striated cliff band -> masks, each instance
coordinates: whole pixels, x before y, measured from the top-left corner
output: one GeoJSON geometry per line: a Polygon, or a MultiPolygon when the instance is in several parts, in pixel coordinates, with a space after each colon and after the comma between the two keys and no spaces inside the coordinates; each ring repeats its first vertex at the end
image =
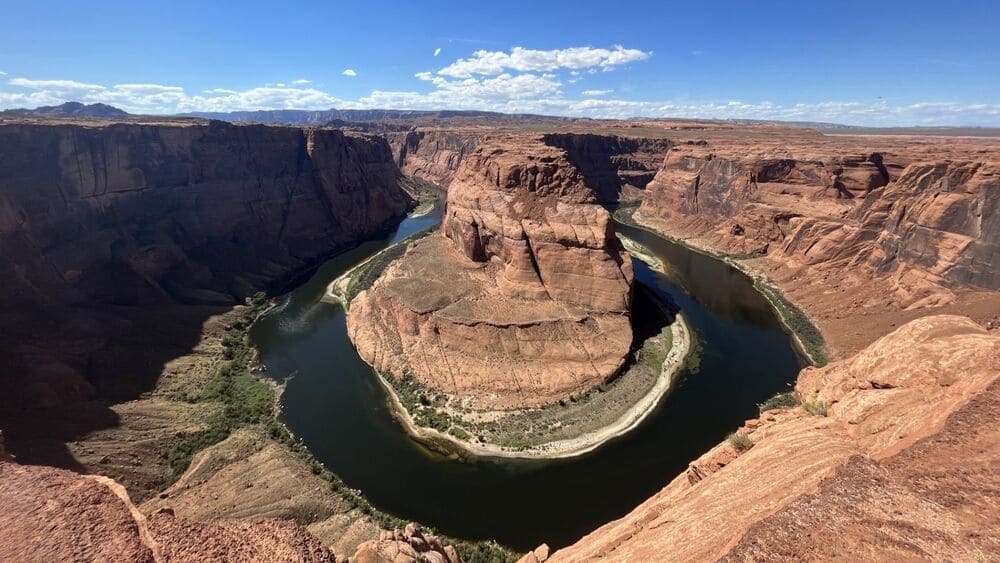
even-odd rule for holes
{"type": "Polygon", "coordinates": [[[463,163],[449,186],[447,208],[441,231],[415,243],[370,289],[357,296],[350,304],[349,333],[362,357],[379,371],[398,379],[413,377],[417,382],[453,396],[465,405],[479,410],[533,407],[555,402],[605,382],[620,370],[632,345],[630,318],[632,265],[615,235],[609,213],[597,204],[597,195],[589,179],[571,163],[565,151],[546,144],[536,137],[509,137],[480,145],[463,163]]]}
{"type": "Polygon", "coordinates": [[[991,291],[1000,288],[997,267],[1000,256],[1000,188],[1000,149],[992,139],[879,137],[832,137],[772,128],[746,128],[738,138],[723,130],[706,130],[672,146],[655,178],[647,186],[643,202],[633,218],[647,226],[696,247],[740,261],[745,268],[769,278],[818,323],[836,355],[854,352],[901,323],[927,313],[928,309],[963,314],[985,321],[999,312],[991,291]]]}
{"type": "Polygon", "coordinates": [[[306,268],[320,258],[370,237],[400,218],[413,201],[403,189],[387,143],[381,138],[333,131],[230,125],[216,121],[119,122],[3,122],[0,134],[0,272],[4,272],[2,320],[10,339],[1,403],[12,408],[53,405],[93,397],[92,387],[110,396],[134,394],[136,376],[122,377],[132,354],[150,352],[114,345],[115,332],[127,333],[144,318],[179,304],[227,306],[306,268]],[[57,327],[47,337],[64,345],[47,346],[32,337],[32,328],[47,321],[57,327]]]}

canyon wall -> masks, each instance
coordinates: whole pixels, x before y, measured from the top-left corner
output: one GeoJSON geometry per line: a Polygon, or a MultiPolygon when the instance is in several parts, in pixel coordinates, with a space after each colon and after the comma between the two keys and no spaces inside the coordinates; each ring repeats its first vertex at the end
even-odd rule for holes
{"type": "Polygon", "coordinates": [[[3,329],[0,410],[25,410],[87,401],[97,396],[124,400],[151,388],[165,363],[189,352],[201,336],[206,318],[219,311],[182,305],[226,307],[308,268],[321,258],[390,228],[413,202],[399,185],[401,177],[384,138],[327,130],[235,125],[193,120],[133,120],[122,122],[22,119],[0,123],[0,271],[5,281],[0,290],[5,307],[0,314],[3,329]]]}
{"type": "Polygon", "coordinates": [[[476,147],[486,139],[486,134],[482,132],[459,130],[421,130],[387,135],[400,170],[406,175],[430,181],[440,186],[448,187],[465,158],[474,151],[476,147]]]}
{"type": "Polygon", "coordinates": [[[866,268],[865,279],[888,279],[892,300],[903,308],[944,304],[954,299],[952,288],[966,284],[989,289],[1000,288],[997,266],[1000,256],[1000,212],[1000,179],[995,151],[952,145],[891,147],[885,152],[861,152],[855,144],[816,142],[812,145],[780,147],[764,143],[751,146],[717,143],[713,140],[675,146],[648,187],[637,216],[672,234],[713,250],[741,255],[764,255],[786,266],[843,271],[866,268]]]}
{"type": "Polygon", "coordinates": [[[120,123],[95,126],[66,124],[2,124],[0,134],[0,270],[7,281],[2,290],[5,302],[142,304],[178,301],[231,303],[326,254],[367,237],[402,217],[410,201],[398,185],[399,175],[384,139],[335,131],[178,121],[166,124],[120,123]]]}
{"type": "Polygon", "coordinates": [[[1000,401],[1000,336],[963,317],[930,316],[906,324],[852,358],[820,369],[808,368],[800,375],[794,392],[807,406],[767,410],[738,431],[749,439],[739,450],[727,440],[692,462],[686,471],[626,516],[599,528],[573,545],[554,553],[549,561],[641,561],[664,560],[695,561],[828,560],[845,558],[868,560],[932,559],[989,560],[1000,555],[991,537],[996,528],[995,500],[1000,492],[1000,479],[995,469],[1000,449],[1000,435],[994,423],[1000,401]]]}
{"type": "Polygon", "coordinates": [[[871,191],[860,205],[849,213],[844,221],[831,221],[814,218],[795,218],[790,221],[790,233],[777,255],[792,262],[808,265],[840,265],[844,268],[868,267],[877,275],[889,275],[896,295],[908,306],[934,305],[947,298],[938,288],[963,284],[1000,290],[1000,165],[994,163],[946,162],[918,163],[908,166],[899,177],[884,187],[871,191]]]}
{"type": "Polygon", "coordinates": [[[665,154],[671,148],[671,142],[665,139],[569,133],[545,134],[544,143],[565,150],[568,158],[586,178],[601,203],[614,203],[624,199],[636,199],[658,171],[665,154]]]}
{"type": "MultiPolygon", "coordinates": [[[[642,190],[656,174],[671,143],[668,139],[571,132],[547,134],[541,137],[544,144],[563,150],[567,158],[587,180],[600,203],[613,203],[625,199],[639,199],[642,190]]],[[[485,131],[481,128],[423,129],[402,133],[392,133],[387,135],[403,174],[425,179],[446,187],[452,182],[464,159],[473,153],[477,146],[504,136],[500,131],[485,131]]]]}
{"type": "Polygon", "coordinates": [[[489,141],[466,158],[450,185],[447,208],[440,232],[416,243],[370,289],[357,296],[350,306],[349,333],[363,358],[380,371],[399,378],[409,375],[432,388],[471,400],[477,408],[514,408],[551,403],[588,389],[611,378],[624,363],[631,345],[630,306],[633,275],[630,260],[615,236],[609,213],[597,204],[596,190],[570,161],[565,151],[545,144],[535,136],[518,136],[489,141]]]}

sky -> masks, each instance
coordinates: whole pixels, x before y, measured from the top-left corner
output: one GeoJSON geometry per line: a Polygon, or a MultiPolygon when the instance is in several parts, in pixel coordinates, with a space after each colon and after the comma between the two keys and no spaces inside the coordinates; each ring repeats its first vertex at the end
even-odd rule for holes
{"type": "Polygon", "coordinates": [[[135,113],[333,108],[468,109],[609,118],[666,117],[824,121],[856,125],[951,125],[1000,126],[1000,1],[874,1],[590,2],[517,2],[357,1],[351,2],[95,1],[0,0],[0,108],[33,107],[71,101],[107,103],[135,113]]]}

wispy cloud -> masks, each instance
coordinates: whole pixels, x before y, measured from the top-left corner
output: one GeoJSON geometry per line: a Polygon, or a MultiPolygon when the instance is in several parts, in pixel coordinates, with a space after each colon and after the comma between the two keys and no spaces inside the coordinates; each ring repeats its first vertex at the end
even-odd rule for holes
{"type": "Polygon", "coordinates": [[[478,44],[483,45],[501,45],[504,43],[499,41],[475,38],[459,37],[448,36],[446,37],[437,37],[438,40],[450,43],[478,44]]]}
{"type": "Polygon", "coordinates": [[[347,68],[343,70],[341,74],[345,76],[351,77],[355,77],[357,76],[357,72],[353,69],[349,68],[347,68]]]}
{"type": "Polygon", "coordinates": [[[933,58],[923,59],[922,62],[938,65],[954,67],[965,68],[973,68],[974,65],[960,61],[947,59],[933,58]]]}
{"type": "Polygon", "coordinates": [[[291,82],[294,84],[298,85],[302,85],[311,83],[311,81],[307,79],[298,79],[291,82]]]}
{"type": "Polygon", "coordinates": [[[597,89],[590,90],[586,90],[582,91],[582,95],[587,96],[604,96],[609,94],[613,92],[613,90],[607,89],[603,90],[597,89]]]}
{"type": "Polygon", "coordinates": [[[435,49],[433,53],[433,56],[436,57],[440,55],[442,50],[439,46],[438,48],[435,49]]]}

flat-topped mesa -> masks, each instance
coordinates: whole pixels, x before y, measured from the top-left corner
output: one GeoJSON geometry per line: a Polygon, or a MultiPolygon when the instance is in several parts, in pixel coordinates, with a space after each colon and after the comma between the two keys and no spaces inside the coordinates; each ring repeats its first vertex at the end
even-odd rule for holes
{"type": "Polygon", "coordinates": [[[609,213],[598,204],[594,191],[563,150],[545,145],[538,137],[515,136],[489,141],[467,157],[449,188],[448,205],[441,231],[417,242],[370,288],[351,301],[348,331],[362,357],[380,371],[398,379],[411,375],[417,382],[461,400],[464,405],[477,409],[515,409],[549,404],[583,392],[612,378],[625,363],[632,341],[630,315],[633,275],[629,258],[615,236],[609,213]]]}

